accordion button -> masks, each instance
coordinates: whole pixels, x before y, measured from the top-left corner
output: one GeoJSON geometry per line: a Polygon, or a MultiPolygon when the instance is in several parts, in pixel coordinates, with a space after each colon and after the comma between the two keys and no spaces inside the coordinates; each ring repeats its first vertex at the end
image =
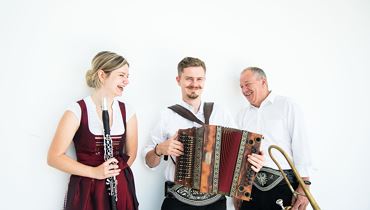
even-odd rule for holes
{"type": "Polygon", "coordinates": [[[250,197],[250,193],[248,192],[247,191],[244,195],[247,197],[250,197]]]}
{"type": "Polygon", "coordinates": [[[261,140],[261,138],[257,137],[255,140],[258,142],[262,141],[261,140]]]}
{"type": "Polygon", "coordinates": [[[252,145],[253,144],[253,140],[249,140],[248,143],[252,145]]]}
{"type": "Polygon", "coordinates": [[[240,185],[238,188],[239,192],[243,192],[244,190],[244,186],[240,185]]]}
{"type": "Polygon", "coordinates": [[[250,150],[252,150],[252,153],[257,153],[257,149],[254,147],[250,150]]]}

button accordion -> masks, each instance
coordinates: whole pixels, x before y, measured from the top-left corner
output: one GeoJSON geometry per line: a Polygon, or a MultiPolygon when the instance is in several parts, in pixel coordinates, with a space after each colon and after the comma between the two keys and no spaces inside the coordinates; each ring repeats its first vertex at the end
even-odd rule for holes
{"type": "Polygon", "coordinates": [[[175,183],[195,189],[202,193],[222,194],[244,200],[249,201],[251,198],[252,185],[256,174],[251,168],[251,164],[247,161],[247,155],[254,153],[259,153],[261,141],[263,137],[262,135],[242,130],[212,125],[205,125],[198,128],[180,129],[178,132],[178,140],[184,144],[184,155],[178,156],[176,160],[175,179],[175,183]]]}

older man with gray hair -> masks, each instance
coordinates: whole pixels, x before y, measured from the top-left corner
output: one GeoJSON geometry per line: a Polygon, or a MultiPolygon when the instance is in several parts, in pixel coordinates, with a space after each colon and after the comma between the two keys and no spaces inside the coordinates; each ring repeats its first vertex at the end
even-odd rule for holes
{"type": "MultiPolygon", "coordinates": [[[[308,189],[310,184],[309,177],[309,172],[311,168],[311,159],[303,116],[301,108],[292,100],[286,97],[278,95],[269,90],[267,78],[265,73],[262,69],[255,67],[248,67],[241,72],[240,77],[240,86],[242,93],[246,98],[249,103],[239,114],[237,121],[239,128],[262,134],[265,137],[260,149],[266,153],[270,145],[279,145],[292,158],[295,165],[305,183],[308,189]]],[[[307,197],[299,195],[297,198],[293,197],[291,192],[271,158],[266,156],[266,160],[264,166],[257,175],[252,191],[252,195],[253,199],[249,202],[243,202],[240,209],[247,210],[252,209],[269,210],[274,209],[278,210],[282,208],[276,204],[276,199],[282,199],[285,205],[293,205],[293,209],[305,210],[308,203],[307,197]]],[[[298,185],[297,181],[290,168],[286,160],[281,155],[277,159],[293,184],[293,186],[298,193],[304,195],[302,187],[298,185]]],[[[237,206],[239,202],[235,202],[237,210],[240,206],[237,206]]]]}

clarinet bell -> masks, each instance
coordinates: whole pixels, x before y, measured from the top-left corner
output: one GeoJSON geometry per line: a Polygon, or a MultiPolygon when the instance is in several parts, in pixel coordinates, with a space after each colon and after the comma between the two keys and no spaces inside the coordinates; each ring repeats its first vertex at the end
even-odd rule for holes
{"type": "Polygon", "coordinates": [[[283,200],[282,199],[278,199],[277,201],[276,199],[276,204],[280,206],[282,210],[291,210],[292,207],[290,206],[284,207],[283,202],[283,200]]]}

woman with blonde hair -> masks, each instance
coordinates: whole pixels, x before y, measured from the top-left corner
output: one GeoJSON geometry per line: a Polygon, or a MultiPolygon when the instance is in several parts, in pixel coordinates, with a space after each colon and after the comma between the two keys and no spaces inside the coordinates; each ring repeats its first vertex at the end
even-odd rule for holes
{"type": "Polygon", "coordinates": [[[65,210],[107,210],[111,209],[111,201],[106,182],[106,178],[115,177],[117,181],[117,210],[134,210],[138,209],[138,203],[136,197],[134,181],[132,172],[130,168],[136,157],[137,153],[137,120],[134,110],[126,104],[115,98],[122,95],[124,88],[128,85],[129,67],[127,60],[121,56],[112,52],[104,51],[99,53],[92,59],[92,67],[86,74],[86,80],[89,87],[93,88],[92,94],[73,104],[66,110],[58,125],[55,135],[49,149],[48,156],[48,164],[60,170],[71,174],[65,205],[65,210]],[[113,158],[106,160],[104,158],[103,128],[102,117],[102,99],[106,97],[110,122],[110,131],[113,148],[113,158]],[[75,146],[77,161],[65,154],[72,140],[75,146]]]}

